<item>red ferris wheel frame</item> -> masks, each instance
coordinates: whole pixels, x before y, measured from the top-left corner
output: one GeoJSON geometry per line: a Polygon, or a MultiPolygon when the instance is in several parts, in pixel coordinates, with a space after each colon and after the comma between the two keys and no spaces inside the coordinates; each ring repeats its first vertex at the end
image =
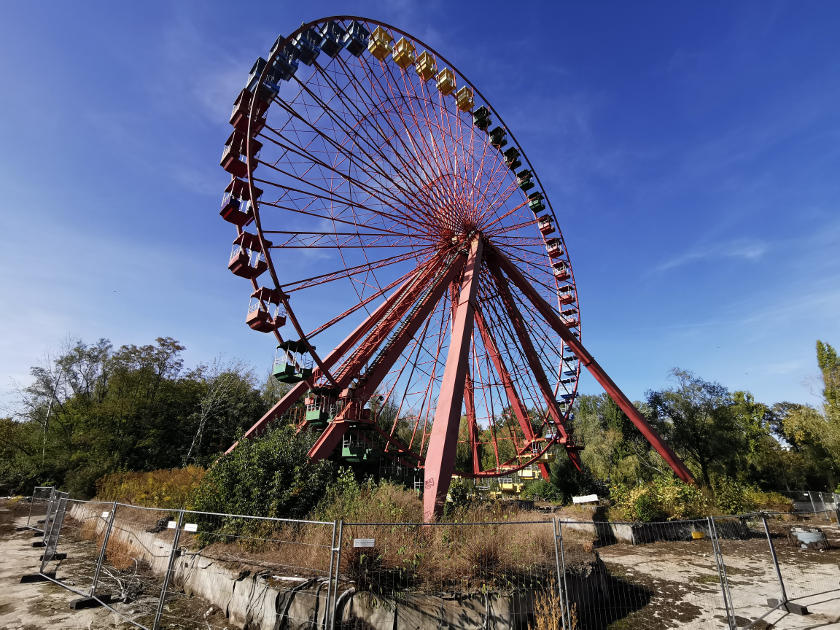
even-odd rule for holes
{"type": "Polygon", "coordinates": [[[577,289],[561,232],[551,238],[562,259],[551,290],[536,270],[540,264],[531,237],[517,235],[539,220],[515,223],[525,203],[515,204],[509,174],[498,169],[499,155],[486,150],[490,144],[501,152],[501,138],[511,138],[517,158],[539,188],[540,232],[548,235],[558,223],[542,183],[512,133],[482,94],[439,53],[396,27],[361,17],[335,16],[303,24],[287,38],[278,38],[270,55],[250,81],[251,99],[231,119],[245,128],[243,163],[236,164],[229,190],[248,210],[236,225],[239,250],[263,255],[257,266],[239,263],[252,284],[260,316],[275,306],[275,318],[261,328],[283,342],[279,329],[286,317],[297,335],[294,345],[311,356],[317,366],[246,432],[245,437],[256,436],[318,386],[332,388],[342,403],[309,452],[314,459],[329,457],[348,431],[363,426],[384,440],[386,454],[399,462],[424,469],[424,515],[428,521],[441,513],[455,465],[463,416],[466,421],[471,469],[459,473],[476,477],[498,476],[537,462],[544,477],[548,471],[541,458],[553,445],[563,446],[574,465],[580,469],[579,449],[569,419],[581,365],[587,368],[682,480],[693,481],[690,472],[592,357],[580,341],[579,307],[572,322],[545,297],[577,307],[577,289]],[[315,62],[310,87],[292,76],[301,87],[297,95],[287,99],[275,93],[266,104],[257,96],[280,65],[287,63],[289,46],[307,47],[312,32],[327,35],[330,23],[346,34],[356,24],[377,27],[366,42],[382,68],[382,82],[375,64],[366,66],[380,109],[370,112],[355,106],[359,126],[348,132],[346,119],[330,111],[330,90],[341,98],[350,85],[315,62]],[[390,46],[390,32],[403,37],[397,44],[413,54],[415,44],[447,66],[435,81],[452,79],[445,96],[464,83],[456,98],[469,95],[469,115],[475,95],[501,126],[489,132],[491,141],[475,141],[475,130],[463,131],[459,112],[432,104],[433,98],[402,75],[404,90],[396,94],[397,76],[383,64],[386,54],[397,60],[397,48],[390,46]],[[371,420],[369,404],[385,382],[388,398],[403,381],[407,392],[422,350],[435,357],[424,401],[427,417],[419,450],[396,435],[399,411],[390,431],[371,420]],[[290,292],[355,277],[373,275],[376,290],[365,297],[353,283],[359,301],[307,334],[290,304],[290,292]],[[285,248],[304,248],[330,239],[343,262],[338,270],[283,284],[278,274],[267,234],[280,234],[285,248]],[[285,210],[332,221],[332,231],[269,230],[262,222],[259,184],[294,192],[295,202],[285,210]],[[484,429],[476,415],[476,391],[508,402],[510,438],[516,457],[501,464],[495,426],[496,414],[488,409],[484,429]],[[454,152],[456,165],[435,174],[431,159],[417,151],[409,161],[390,145],[430,135],[425,149],[454,152]],[[370,314],[323,358],[310,339],[363,309],[370,314]],[[382,286],[372,264],[366,253],[377,246],[401,252],[385,259],[387,266],[414,261],[417,266],[382,286]],[[381,135],[384,120],[394,127],[394,136],[382,135],[391,153],[376,152],[376,145],[345,140],[373,125],[381,135]],[[292,134],[266,124],[265,113],[275,103],[287,114],[290,128],[307,118],[306,124],[292,134]],[[496,468],[482,469],[479,453],[479,432],[491,431],[496,468]],[[377,168],[382,159],[399,160],[409,173],[405,179],[377,168]],[[308,133],[337,155],[332,162],[299,139],[308,133]],[[437,344],[424,348],[426,330],[433,319],[441,325],[437,344]],[[575,358],[574,377],[560,381],[567,349],[575,358]],[[363,252],[364,264],[350,265],[344,252],[355,247],[363,252]],[[259,157],[264,144],[283,150],[274,162],[259,157]],[[544,366],[555,365],[559,348],[559,379],[553,386],[544,366]],[[298,156],[310,164],[305,171],[282,167],[298,156]],[[557,402],[559,385],[569,381],[566,406],[557,402]],[[370,173],[355,174],[352,163],[358,154],[370,173]],[[537,427],[528,404],[540,404],[542,425],[537,427]],[[330,134],[316,128],[324,115],[333,120],[330,134]],[[276,178],[270,181],[253,176],[258,165],[276,178]],[[262,287],[257,277],[266,270],[274,286],[262,287]],[[366,203],[355,204],[353,191],[367,194],[366,203]],[[311,212],[313,198],[330,211],[311,212]],[[355,231],[339,232],[336,221],[348,226],[355,231]],[[478,177],[484,178],[480,196],[476,194],[478,177]],[[375,204],[384,204],[388,212],[376,211],[375,204]],[[253,221],[256,234],[243,229],[253,221]],[[391,109],[401,123],[391,124],[391,109]],[[371,220],[360,223],[357,211],[371,220]]]}

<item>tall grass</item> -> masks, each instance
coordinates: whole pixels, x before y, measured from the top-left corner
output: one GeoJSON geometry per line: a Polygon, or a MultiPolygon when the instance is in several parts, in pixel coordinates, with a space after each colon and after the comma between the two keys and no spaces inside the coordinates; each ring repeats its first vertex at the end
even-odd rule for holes
{"type": "Polygon", "coordinates": [[[185,468],[155,470],[146,472],[117,472],[106,475],[96,482],[97,492],[96,498],[105,501],[115,501],[150,507],[169,508],[180,508],[190,505],[193,495],[205,474],[205,469],[195,466],[189,466],[185,468]]]}

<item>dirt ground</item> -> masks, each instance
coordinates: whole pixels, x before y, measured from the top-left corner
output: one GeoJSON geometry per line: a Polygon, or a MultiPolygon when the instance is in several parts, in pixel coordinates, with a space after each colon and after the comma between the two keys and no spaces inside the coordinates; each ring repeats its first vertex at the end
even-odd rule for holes
{"type": "MultiPolygon", "coordinates": [[[[780,598],[780,587],[771,559],[766,539],[720,540],[720,546],[727,570],[731,599],[738,627],[795,629],[840,627],[840,533],[836,526],[822,527],[832,546],[828,550],[802,549],[784,536],[773,537],[789,601],[807,606],[810,614],[804,616],[773,609],[767,605],[767,598],[780,598]]],[[[609,627],[616,628],[708,628],[725,626],[722,595],[714,556],[710,541],[687,541],[634,546],[622,544],[601,548],[598,552],[613,576],[643,587],[651,594],[648,604],[609,627]]]]}
{"type": "MultiPolygon", "coordinates": [[[[38,573],[41,549],[32,547],[32,542],[42,538],[35,538],[31,531],[18,531],[17,527],[27,523],[28,504],[0,500],[0,630],[79,629],[128,629],[137,627],[126,622],[118,615],[104,607],[75,610],[70,609],[70,602],[80,596],[52,582],[20,583],[21,575],[38,573]]],[[[202,628],[202,619],[212,620],[213,627],[225,627],[224,616],[217,608],[196,598],[179,598],[167,607],[167,614],[183,619],[197,620],[186,625],[179,623],[163,623],[165,628],[202,628]]],[[[111,606],[127,616],[136,618],[138,604],[117,602],[111,606]]],[[[89,584],[77,584],[79,590],[86,591],[89,584]]]]}

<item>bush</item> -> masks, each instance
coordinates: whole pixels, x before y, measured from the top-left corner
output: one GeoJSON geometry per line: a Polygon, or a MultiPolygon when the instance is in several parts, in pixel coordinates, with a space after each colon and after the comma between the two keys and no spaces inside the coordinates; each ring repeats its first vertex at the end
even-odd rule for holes
{"type": "Polygon", "coordinates": [[[713,485],[716,506],[719,511],[724,514],[741,514],[755,510],[757,507],[751,499],[749,486],[728,477],[719,477],[714,480],[713,485]]]}
{"type": "Polygon", "coordinates": [[[96,498],[100,500],[122,502],[151,507],[180,508],[190,505],[194,494],[205,474],[205,469],[195,466],[190,466],[179,469],[164,469],[145,472],[118,472],[107,474],[96,481],[96,498]]]}
{"type": "Polygon", "coordinates": [[[669,476],[661,476],[649,482],[631,488],[626,486],[615,486],[611,488],[610,495],[613,503],[612,514],[619,519],[646,522],[652,521],[697,518],[708,514],[710,507],[709,501],[700,489],[669,476]]]}
{"type": "Polygon", "coordinates": [[[747,495],[750,502],[754,505],[754,509],[763,510],[774,512],[793,512],[793,500],[779,493],[770,491],[764,491],[754,488],[747,488],[747,495]]]}
{"type": "Polygon", "coordinates": [[[301,518],[307,516],[326,492],[335,475],[335,465],[327,460],[313,461],[306,455],[314,437],[307,432],[296,433],[294,427],[282,426],[271,430],[259,438],[243,440],[231,454],[223,457],[207,472],[195,494],[194,507],[199,511],[287,518],[301,518]]]}
{"type": "Polygon", "coordinates": [[[350,468],[341,468],[335,480],[329,486],[322,501],[321,500],[313,513],[315,519],[327,521],[342,519],[346,521],[365,522],[414,522],[422,520],[422,503],[414,491],[388,481],[376,482],[370,478],[359,482],[350,468]]]}
{"type": "Polygon", "coordinates": [[[559,502],[563,501],[563,493],[555,486],[549,482],[542,479],[529,482],[521,492],[521,498],[527,500],[541,500],[559,502]]]}

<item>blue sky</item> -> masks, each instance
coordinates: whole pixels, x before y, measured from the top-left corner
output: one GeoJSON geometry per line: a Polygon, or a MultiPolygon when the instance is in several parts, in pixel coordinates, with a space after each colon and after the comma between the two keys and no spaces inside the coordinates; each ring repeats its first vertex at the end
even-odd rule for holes
{"type": "MultiPolygon", "coordinates": [[[[0,183],[5,201],[0,223],[5,246],[0,249],[0,413],[14,404],[14,383],[26,384],[29,366],[56,352],[69,337],[139,344],[169,334],[188,346],[187,363],[233,356],[267,372],[273,351],[271,340],[243,325],[248,290],[225,269],[232,231],[217,215],[226,176],[217,164],[227,134],[229,109],[255,57],[266,53],[277,34],[317,17],[348,12],[384,20],[411,32],[446,56],[491,100],[536,166],[562,224],[578,280],[585,344],[632,399],[669,384],[668,370],[677,365],[736,389],[749,389],[762,401],[818,402],[820,387],[813,349],[817,337],[840,346],[840,87],[837,3],[548,3],[399,2],[282,2],[6,3],[1,27],[3,96],[0,100],[0,183]]],[[[587,376],[581,391],[595,393],[599,386],[587,376]]]]}

